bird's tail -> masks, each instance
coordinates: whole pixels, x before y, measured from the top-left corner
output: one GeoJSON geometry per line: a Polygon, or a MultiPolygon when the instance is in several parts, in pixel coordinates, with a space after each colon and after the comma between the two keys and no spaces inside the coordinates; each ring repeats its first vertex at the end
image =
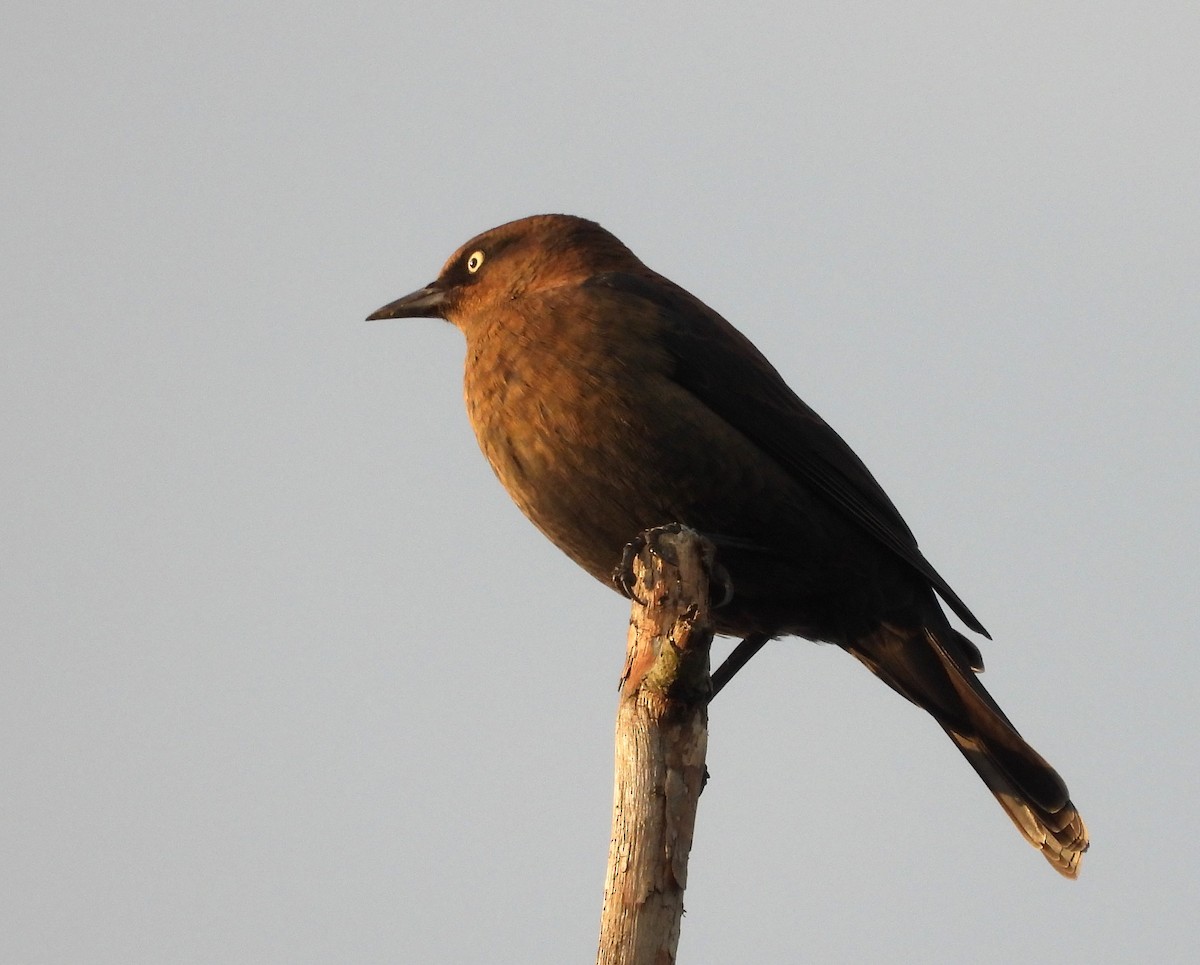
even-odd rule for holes
{"type": "Polygon", "coordinates": [[[947,625],[935,631],[928,628],[912,631],[886,625],[845,648],[898,692],[933,715],[1002,806],[1022,834],[1065,877],[1076,878],[1082,854],[1088,849],[1088,834],[1082,818],[1070,800],[1066,785],[1052,767],[1022,738],[975,676],[982,667],[976,647],[947,625]]]}

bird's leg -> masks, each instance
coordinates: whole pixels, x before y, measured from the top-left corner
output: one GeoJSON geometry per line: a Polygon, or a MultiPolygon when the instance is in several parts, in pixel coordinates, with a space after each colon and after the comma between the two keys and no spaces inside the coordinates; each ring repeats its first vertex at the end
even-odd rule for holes
{"type": "Polygon", "coordinates": [[[766,633],[752,633],[740,642],[711,676],[712,690],[710,702],[733,677],[770,639],[770,635],[766,633]]]}

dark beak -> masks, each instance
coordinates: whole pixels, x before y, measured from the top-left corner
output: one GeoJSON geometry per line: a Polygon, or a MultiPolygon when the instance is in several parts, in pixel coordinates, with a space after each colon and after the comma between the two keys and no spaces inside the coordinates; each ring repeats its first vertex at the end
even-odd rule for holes
{"type": "Polygon", "coordinates": [[[446,292],[433,283],[388,304],[369,315],[366,320],[376,320],[412,317],[425,317],[444,318],[443,308],[446,298],[446,292]]]}

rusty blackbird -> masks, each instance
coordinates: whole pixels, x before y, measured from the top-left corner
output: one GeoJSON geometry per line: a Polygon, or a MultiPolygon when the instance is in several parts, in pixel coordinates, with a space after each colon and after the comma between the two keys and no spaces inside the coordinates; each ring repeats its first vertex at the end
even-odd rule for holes
{"type": "Polygon", "coordinates": [[[593,576],[608,584],[626,546],[641,530],[681,522],[711,537],[733,585],[733,598],[714,612],[718,632],[745,637],[743,660],[774,636],[793,635],[839,645],[907,699],[930,713],[984,781],[1021,832],[1064,876],[1075,877],[1089,837],[1060,776],[1019,734],[976,677],[984,666],[977,646],[950,625],[938,598],[972,631],[987,636],[982,625],[922,554],[909,528],[871,473],[838,434],[800,399],[750,341],[710,307],[645,265],[613,235],[591,221],[564,215],[539,215],[508,223],[476,236],[451,256],[434,282],[374,312],[369,318],[438,317],[455,324],[466,336],[465,400],[480,447],[516,504],[545,535],[593,576]]]}

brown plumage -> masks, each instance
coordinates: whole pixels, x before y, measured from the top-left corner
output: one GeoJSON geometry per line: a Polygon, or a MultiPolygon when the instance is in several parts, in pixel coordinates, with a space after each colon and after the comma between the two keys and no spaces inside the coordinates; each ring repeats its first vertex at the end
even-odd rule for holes
{"type": "Polygon", "coordinates": [[[620,241],[595,223],[569,216],[545,214],[502,225],[469,241],[447,261],[436,282],[371,314],[370,318],[442,317],[462,329],[467,341],[465,396],[471,422],[485,456],[518,506],[564,553],[607,584],[626,544],[647,528],[678,521],[710,535],[733,582],[733,598],[715,612],[719,632],[759,639],[790,634],[840,645],[901,694],[932,715],[979,774],[1025,837],[1065,876],[1075,877],[1088,835],[1060,777],[1021,737],[978,680],[983,663],[976,645],[950,626],[937,597],[977,634],[987,632],[921,553],[909,528],[868,470],[839,436],[795,394],[751,343],[711,308],[641,263],[620,241]]]}

